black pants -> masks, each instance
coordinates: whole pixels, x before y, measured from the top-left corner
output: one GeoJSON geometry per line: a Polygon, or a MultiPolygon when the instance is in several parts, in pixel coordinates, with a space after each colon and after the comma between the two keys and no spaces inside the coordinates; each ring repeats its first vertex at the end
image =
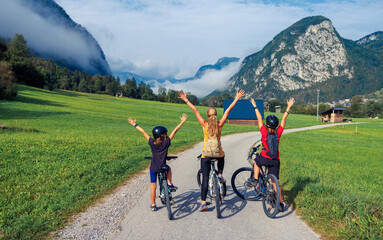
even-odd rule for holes
{"type": "MultiPolygon", "coordinates": [[[[208,188],[209,175],[211,168],[211,159],[213,158],[201,158],[201,170],[203,177],[202,182],[201,195],[201,199],[202,201],[206,201],[207,194],[208,188]]],[[[224,157],[220,157],[222,158],[217,158],[217,165],[218,173],[221,174],[223,173],[224,163],[224,157]]]]}

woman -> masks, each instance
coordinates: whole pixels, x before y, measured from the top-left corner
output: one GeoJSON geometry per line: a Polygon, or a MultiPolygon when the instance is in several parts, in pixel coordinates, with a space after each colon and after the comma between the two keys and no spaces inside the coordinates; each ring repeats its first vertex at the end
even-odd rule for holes
{"type": "MultiPolygon", "coordinates": [[[[183,100],[194,112],[197,118],[203,129],[204,139],[203,152],[208,141],[208,140],[213,138],[218,140],[220,142],[222,128],[224,125],[229,113],[233,108],[239,99],[244,95],[244,90],[239,90],[241,91],[237,91],[236,96],[234,100],[227,109],[224,113],[222,117],[218,122],[217,117],[217,110],[211,106],[207,111],[208,122],[203,118],[197,109],[187,98],[186,94],[181,91],[179,93],[179,98],[183,100]]],[[[205,211],[207,208],[206,200],[208,188],[208,181],[210,169],[211,168],[210,161],[213,158],[206,157],[202,155],[201,158],[201,169],[203,176],[202,186],[201,191],[201,205],[199,209],[200,212],[205,211]]],[[[222,176],[224,165],[224,157],[225,155],[220,143],[219,145],[219,149],[220,153],[218,158],[214,158],[218,160],[218,177],[221,182],[225,181],[222,176]]]]}

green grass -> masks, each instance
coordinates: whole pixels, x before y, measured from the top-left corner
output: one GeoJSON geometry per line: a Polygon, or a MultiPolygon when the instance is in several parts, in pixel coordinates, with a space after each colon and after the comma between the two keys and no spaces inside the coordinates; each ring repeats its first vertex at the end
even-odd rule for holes
{"type": "MultiPolygon", "coordinates": [[[[181,113],[186,112],[190,117],[173,139],[170,151],[174,153],[185,149],[203,140],[202,130],[193,112],[184,104],[177,104],[154,102],[92,94],[64,91],[50,91],[19,85],[19,94],[15,101],[0,101],[0,123],[9,126],[7,130],[0,131],[0,238],[9,239],[42,239],[50,232],[63,227],[68,217],[83,210],[97,199],[108,193],[131,176],[149,165],[142,157],[151,155],[150,150],[144,137],[127,122],[128,117],[137,118],[137,122],[150,134],[153,127],[157,125],[165,125],[171,132],[178,124],[181,113]]],[[[287,124],[287,128],[303,127],[318,124],[314,116],[297,115],[291,114],[287,124]]],[[[258,131],[257,127],[225,124],[223,135],[248,131],[258,131]]],[[[204,117],[207,107],[197,107],[204,117]]],[[[218,109],[219,118],[222,114],[222,109],[218,109]]]]}
{"type": "Polygon", "coordinates": [[[383,239],[383,233],[383,166],[382,162],[383,158],[383,124],[382,120],[368,120],[369,123],[341,126],[324,129],[286,134],[281,142],[281,182],[283,186],[283,193],[290,204],[292,204],[308,223],[326,239],[383,239]],[[356,135],[356,126],[359,131],[356,135]]]}
{"type": "MultiPolygon", "coordinates": [[[[61,228],[69,216],[83,210],[93,202],[123,182],[135,173],[147,167],[149,163],[142,158],[150,155],[150,149],[143,136],[128,123],[127,117],[137,118],[137,122],[150,134],[152,128],[157,125],[165,125],[170,132],[178,124],[181,113],[186,112],[190,117],[172,141],[171,152],[181,151],[203,140],[202,130],[193,113],[186,105],[144,101],[125,98],[117,98],[109,96],[62,91],[54,92],[19,85],[19,95],[15,101],[0,101],[0,123],[10,127],[6,130],[0,130],[0,238],[9,239],[37,239],[46,236],[48,232],[61,228]]],[[[223,129],[223,134],[258,130],[252,126],[227,125],[223,129]]],[[[312,117],[306,120],[308,125],[315,123],[312,117]]],[[[206,112],[207,107],[197,107],[202,113],[206,112]]],[[[222,116],[222,109],[217,110],[222,116]]]]}

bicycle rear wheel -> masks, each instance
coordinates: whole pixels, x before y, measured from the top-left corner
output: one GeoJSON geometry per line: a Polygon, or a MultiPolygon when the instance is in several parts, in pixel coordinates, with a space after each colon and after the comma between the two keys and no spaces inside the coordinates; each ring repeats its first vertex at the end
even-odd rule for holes
{"type": "MultiPolygon", "coordinates": [[[[202,189],[202,181],[203,177],[201,169],[197,172],[197,182],[200,189],[202,189]]],[[[226,196],[227,191],[227,187],[225,182],[222,182],[224,183],[220,183],[222,184],[222,188],[223,190],[221,195],[224,197],[226,196]]],[[[209,197],[211,197],[209,191],[207,192],[209,193],[207,193],[209,197]]]]}
{"type": "Polygon", "coordinates": [[[263,199],[262,204],[263,202],[263,208],[266,215],[267,216],[271,218],[274,218],[279,211],[280,201],[280,189],[279,184],[277,178],[272,174],[268,174],[265,180],[265,186],[263,199]]]}
{"type": "Polygon", "coordinates": [[[248,167],[242,167],[235,171],[232,176],[231,180],[231,184],[234,191],[239,197],[245,200],[255,201],[256,200],[260,199],[261,196],[259,191],[253,186],[251,186],[248,182],[248,178],[253,178],[254,172],[253,174],[253,169],[248,167]]]}
{"type": "Polygon", "coordinates": [[[172,212],[170,202],[170,194],[168,189],[168,185],[166,180],[163,180],[162,182],[164,194],[165,194],[166,208],[167,206],[168,216],[169,220],[172,220],[172,212]]]}
{"type": "Polygon", "coordinates": [[[219,218],[221,217],[220,204],[221,206],[220,191],[219,185],[218,183],[218,179],[217,175],[214,174],[213,177],[213,184],[215,196],[216,213],[216,217],[219,218]]]}

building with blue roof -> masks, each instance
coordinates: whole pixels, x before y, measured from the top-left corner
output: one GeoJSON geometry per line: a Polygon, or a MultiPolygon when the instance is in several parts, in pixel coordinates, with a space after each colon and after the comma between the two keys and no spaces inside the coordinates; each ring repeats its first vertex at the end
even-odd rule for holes
{"type": "MultiPolygon", "coordinates": [[[[254,108],[249,99],[240,99],[236,104],[234,107],[230,112],[228,116],[228,123],[231,124],[257,125],[257,116],[256,116],[254,108]]],[[[262,119],[264,119],[264,100],[257,99],[255,101],[260,112],[262,116],[262,119]]],[[[228,108],[233,101],[232,99],[225,99],[224,102],[224,112],[228,108]]]]}

